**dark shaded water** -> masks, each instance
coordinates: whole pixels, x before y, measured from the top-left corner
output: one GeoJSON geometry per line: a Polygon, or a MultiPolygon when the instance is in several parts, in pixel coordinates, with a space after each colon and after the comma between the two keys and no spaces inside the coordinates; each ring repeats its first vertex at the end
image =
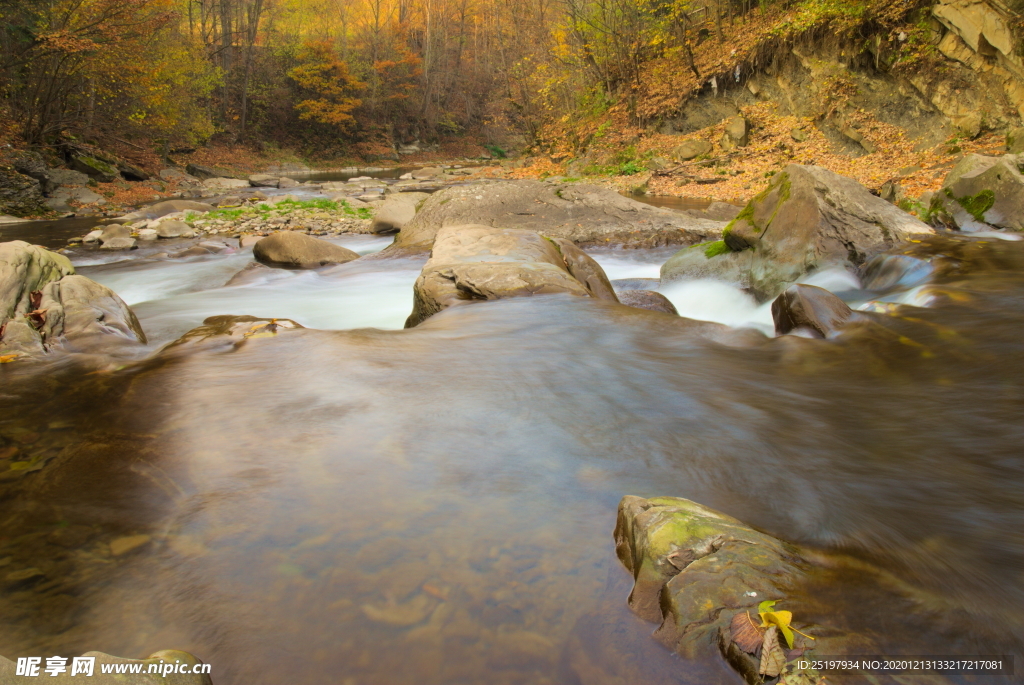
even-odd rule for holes
{"type": "Polygon", "coordinates": [[[360,683],[738,683],[710,644],[702,660],[682,662],[662,651],[647,636],[652,628],[625,612],[625,577],[612,553],[615,506],[622,494],[686,496],[782,537],[877,563],[920,589],[920,604],[888,606],[841,567],[811,595],[791,598],[793,610],[816,630],[854,630],[903,653],[1021,655],[1024,596],[1024,363],[1024,244],[961,239],[916,248],[932,260],[934,284],[915,293],[932,308],[899,307],[829,342],[780,337],[737,348],[707,341],[693,322],[589,300],[553,297],[479,304],[451,310],[410,331],[291,331],[233,346],[211,341],[169,349],[148,361],[84,376],[74,359],[55,359],[45,374],[19,364],[0,365],[0,449],[31,457],[31,473],[0,471],[0,614],[0,655],[74,655],[92,649],[133,657],[170,647],[191,651],[213,665],[217,685],[360,683]]]}

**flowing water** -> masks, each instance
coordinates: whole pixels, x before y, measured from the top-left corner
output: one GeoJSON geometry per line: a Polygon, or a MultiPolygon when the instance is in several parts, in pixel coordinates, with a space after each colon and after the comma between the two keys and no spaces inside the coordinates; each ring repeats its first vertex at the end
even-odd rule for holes
{"type": "MultiPolygon", "coordinates": [[[[91,649],[137,658],[163,648],[187,649],[212,665],[216,685],[531,683],[739,683],[710,644],[703,659],[681,661],[656,644],[647,625],[625,609],[628,577],[614,556],[611,533],[622,495],[689,497],[793,542],[875,563],[945,603],[941,612],[878,605],[880,594],[848,573],[789,605],[814,630],[842,629],[882,639],[893,652],[928,654],[1015,654],[1021,667],[1024,590],[1024,364],[1024,242],[940,240],[871,292],[845,271],[820,273],[810,280],[843,294],[874,323],[831,341],[782,338],[739,347],[709,342],[686,320],[579,298],[546,297],[476,304],[446,311],[413,330],[401,330],[422,261],[376,259],[312,271],[249,269],[251,250],[184,260],[76,251],[80,272],[115,289],[136,311],[156,350],[216,313],[289,318],[309,328],[228,346],[211,341],[177,346],[121,368],[85,372],[75,358],[55,358],[43,372],[17,364],[0,366],[0,449],[38,456],[39,471],[0,482],[0,655],[76,655],[91,649]]],[[[772,333],[770,310],[729,284],[695,280],[662,288],[683,315],[772,333]]],[[[654,278],[671,250],[592,252],[611,278],[654,278]]],[[[387,246],[385,238],[352,235],[335,241],[365,255],[387,246]]],[[[951,682],[1018,682],[1010,676],[951,682]]]]}

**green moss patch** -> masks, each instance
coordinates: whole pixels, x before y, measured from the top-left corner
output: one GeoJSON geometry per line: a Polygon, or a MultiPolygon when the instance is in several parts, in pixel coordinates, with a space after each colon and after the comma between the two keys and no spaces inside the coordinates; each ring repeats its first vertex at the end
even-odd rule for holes
{"type": "Polygon", "coordinates": [[[733,251],[728,247],[723,238],[723,240],[703,244],[704,250],[703,250],[705,257],[709,259],[733,251]]]}
{"type": "Polygon", "coordinates": [[[947,196],[955,201],[977,221],[984,223],[984,214],[994,205],[995,199],[993,191],[989,190],[983,190],[973,196],[955,197],[950,189],[943,190],[947,196]]]}

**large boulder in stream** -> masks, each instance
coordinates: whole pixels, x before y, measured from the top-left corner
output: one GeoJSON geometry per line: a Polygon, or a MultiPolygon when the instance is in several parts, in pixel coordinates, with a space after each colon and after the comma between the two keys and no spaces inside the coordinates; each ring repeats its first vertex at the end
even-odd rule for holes
{"type": "Polygon", "coordinates": [[[406,328],[414,327],[442,309],[471,302],[556,293],[618,301],[613,289],[599,264],[566,239],[549,239],[529,230],[493,228],[483,225],[447,226],[438,232],[431,258],[424,267],[414,286],[414,308],[406,323],[406,328]]]}
{"type": "Polygon", "coordinates": [[[64,672],[50,674],[46,672],[47,663],[44,658],[34,671],[27,675],[19,675],[16,663],[0,655],[0,682],[4,685],[29,685],[42,680],[53,685],[76,685],[82,681],[95,685],[213,685],[208,671],[211,667],[201,667],[203,662],[191,654],[177,650],[160,650],[143,659],[133,659],[114,656],[96,651],[87,652],[82,656],[91,661],[91,670],[72,673],[75,661],[68,658],[64,663],[64,672]],[[103,668],[106,664],[127,669],[140,665],[140,672],[133,674],[104,673],[103,668]],[[187,667],[188,673],[172,672],[181,669],[182,665],[187,667]],[[157,667],[153,673],[148,672],[151,666],[157,667]],[[192,673],[197,666],[200,673],[192,673]]]}
{"type": "Polygon", "coordinates": [[[847,304],[826,289],[810,285],[798,284],[792,286],[776,298],[771,307],[776,333],[781,336],[798,330],[806,331],[815,337],[828,338],[838,333],[846,322],[853,316],[853,312],[847,304]]]}
{"type": "MultiPolygon", "coordinates": [[[[629,607],[640,617],[659,625],[652,637],[684,659],[695,660],[714,650],[751,685],[757,685],[780,675],[783,683],[818,684],[820,675],[809,667],[801,668],[800,660],[813,661],[816,656],[883,654],[894,645],[877,643],[877,636],[886,634],[869,623],[888,620],[882,612],[863,612],[864,606],[894,607],[897,619],[921,626],[922,635],[891,633],[899,636],[899,653],[927,653],[920,639],[941,633],[934,621],[949,627],[957,618],[942,619],[936,610],[946,600],[913,590],[888,572],[845,556],[809,550],[765,534],[736,519],[689,500],[672,497],[641,498],[627,495],[620,502],[614,535],[617,556],[635,580],[628,598],[629,607]],[[792,642],[774,625],[764,626],[758,611],[789,612],[792,642]],[[761,607],[766,600],[778,606],[761,607]],[[763,658],[766,647],[773,659],[763,658]]],[[[864,683],[863,671],[829,672],[828,683],[864,683]]],[[[950,681],[935,675],[936,685],[950,681]]]]}
{"type": "Polygon", "coordinates": [[[429,198],[429,194],[416,192],[388,194],[381,205],[377,210],[371,224],[371,232],[377,234],[389,234],[398,232],[415,217],[419,205],[429,198]]]}
{"type": "Polygon", "coordinates": [[[342,264],[359,258],[359,254],[346,248],[305,234],[292,231],[281,231],[258,241],[253,247],[253,256],[259,262],[266,265],[276,267],[309,269],[332,264],[342,264]]]}
{"type": "Polygon", "coordinates": [[[989,230],[994,227],[1020,231],[1024,229],[1024,177],[1019,170],[1020,158],[1017,154],[995,157],[972,154],[961,159],[945,178],[942,189],[934,195],[930,208],[937,219],[952,227],[967,231],[989,230]]]}
{"type": "Polygon", "coordinates": [[[729,280],[733,280],[743,257],[720,258],[731,252],[750,251],[747,281],[751,290],[762,300],[773,298],[806,274],[830,267],[858,268],[869,258],[905,241],[935,234],[933,229],[902,210],[874,195],[857,182],[819,167],[791,164],[774,176],[768,188],[753,199],[723,232],[724,245],[710,245],[705,248],[706,261],[692,258],[703,269],[721,268],[729,280]]]}
{"type": "Polygon", "coordinates": [[[145,334],[131,309],[110,289],[85,277],[74,274],[74,268],[66,257],[21,241],[0,243],[0,354],[37,356],[56,346],[63,346],[72,351],[108,351],[113,343],[135,345],[146,342],[145,334]]]}
{"type": "Polygon", "coordinates": [[[676,253],[662,265],[660,272],[661,281],[666,283],[678,280],[707,279],[720,280],[748,288],[750,268],[753,257],[753,251],[749,250],[734,252],[721,240],[705,243],[701,243],[685,248],[676,253]]]}
{"type": "Polygon", "coordinates": [[[495,183],[478,183],[449,187],[430,196],[413,219],[403,227],[389,251],[412,252],[429,251],[439,230],[446,226],[474,224],[495,227],[533,230],[551,237],[565,238],[580,246],[619,245],[642,247],[696,243],[720,237],[725,223],[695,218],[683,213],[654,207],[623,196],[610,189],[584,184],[559,184],[528,180],[495,183]]]}

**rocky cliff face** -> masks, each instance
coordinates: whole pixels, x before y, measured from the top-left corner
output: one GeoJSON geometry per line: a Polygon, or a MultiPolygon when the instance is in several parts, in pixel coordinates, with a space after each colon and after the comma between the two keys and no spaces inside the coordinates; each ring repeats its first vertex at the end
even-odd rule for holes
{"type": "Polygon", "coordinates": [[[1024,59],[1021,40],[1015,36],[1015,11],[998,0],[940,0],[917,25],[914,36],[900,31],[894,44],[881,36],[849,42],[818,38],[779,47],[766,66],[736,70],[744,77],[730,80],[730,86],[719,88],[720,82],[684,106],[678,116],[661,122],[661,133],[691,133],[739,112],[743,106],[766,100],[778,103],[783,114],[814,118],[818,126],[839,146],[855,156],[873,151],[846,116],[859,108],[874,113],[881,121],[899,126],[926,143],[937,143],[953,135],[973,137],[985,130],[1002,130],[1020,125],[1024,112],[1024,59]],[[909,67],[900,61],[899,48],[916,42],[922,45],[926,59],[909,67]]]}

